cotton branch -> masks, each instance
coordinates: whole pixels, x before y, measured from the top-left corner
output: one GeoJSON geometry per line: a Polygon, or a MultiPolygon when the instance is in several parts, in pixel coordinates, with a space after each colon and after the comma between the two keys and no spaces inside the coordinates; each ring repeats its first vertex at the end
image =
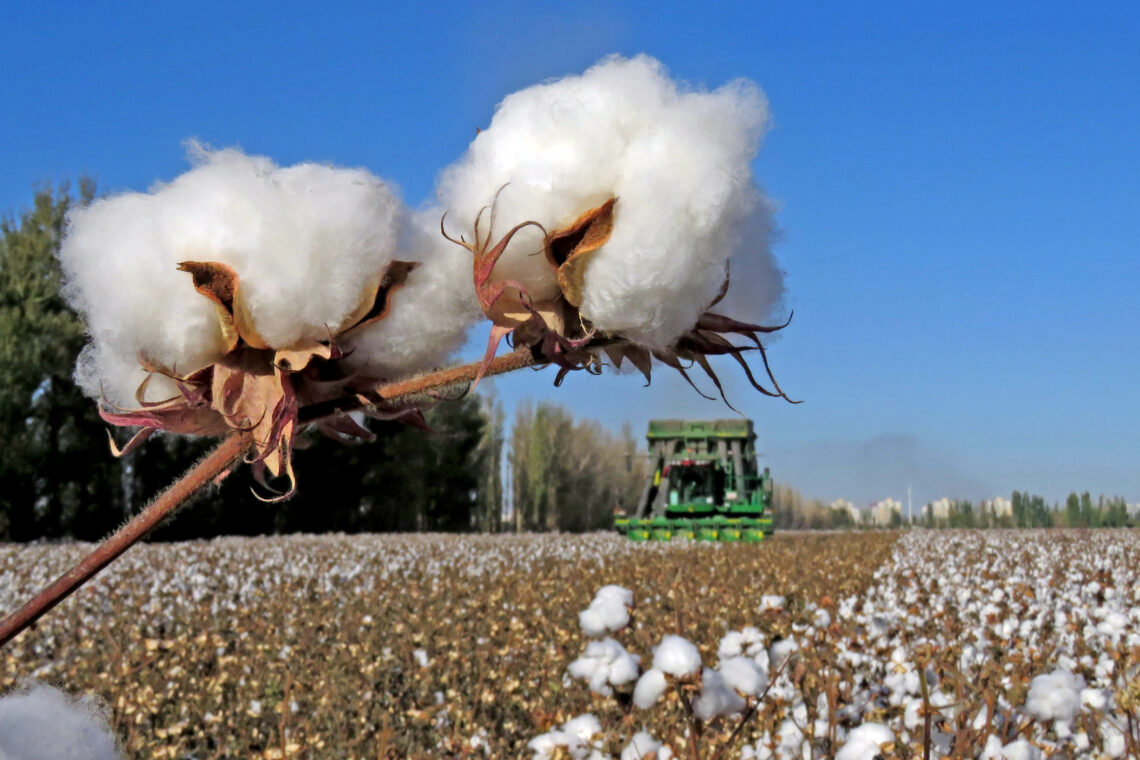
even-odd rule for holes
{"type": "MultiPolygon", "coordinates": [[[[18,609],[0,621],[0,646],[4,645],[73,593],[179,509],[240,459],[253,443],[248,433],[234,432],[225,437],[206,457],[197,463],[141,512],[93,550],[79,562],[18,609]]],[[[482,363],[476,362],[378,386],[369,397],[378,401],[403,402],[457,395],[463,392],[475,378],[482,363]]],[[[368,402],[364,397],[355,395],[303,408],[300,415],[303,422],[309,423],[365,407],[368,402]]],[[[530,351],[521,350],[496,357],[484,375],[496,375],[536,365],[536,358],[530,351]]]]}

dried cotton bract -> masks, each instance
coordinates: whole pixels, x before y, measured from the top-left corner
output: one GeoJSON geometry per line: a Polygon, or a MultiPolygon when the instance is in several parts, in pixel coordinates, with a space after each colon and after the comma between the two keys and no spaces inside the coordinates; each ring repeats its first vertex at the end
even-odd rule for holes
{"type": "Polygon", "coordinates": [[[618,367],[625,358],[648,376],[652,356],[684,372],[681,360],[697,361],[715,380],[705,356],[727,352],[744,363],[725,333],[744,334],[763,352],[756,334],[767,329],[707,312],[725,295],[730,255],[737,251],[745,269],[759,274],[759,282],[748,282],[757,315],[765,316],[779,301],[781,277],[768,250],[769,209],[753,182],[750,165],[768,118],[766,100],[753,84],[739,80],[712,92],[683,90],[653,58],[641,56],[632,59],[608,58],[581,75],[535,86],[510,95],[501,103],[488,129],[478,135],[464,158],[444,172],[439,188],[443,203],[455,216],[446,222],[471,232],[459,241],[475,255],[475,282],[485,313],[496,324],[488,348],[488,362],[502,336],[514,332],[515,342],[535,346],[565,371],[583,367],[597,372],[602,347],[618,367]]]}
{"type": "MultiPolygon", "coordinates": [[[[291,475],[290,452],[300,404],[343,393],[350,379],[330,364],[342,356],[342,344],[388,315],[391,295],[403,285],[417,264],[395,260],[401,205],[388,186],[368,172],[310,164],[281,168],[266,159],[228,150],[212,152],[193,146],[194,168],[146,194],[128,192],[71,212],[60,253],[70,301],[85,317],[93,339],[77,365],[76,378],[86,393],[104,401],[103,417],[114,424],[143,427],[133,445],[155,430],[216,435],[235,428],[252,431],[257,460],[274,475],[291,475]]],[[[368,433],[342,418],[331,425],[340,433],[368,433]]]]}
{"type": "Polygon", "coordinates": [[[345,342],[344,366],[366,377],[394,378],[435,368],[445,362],[463,343],[471,326],[484,318],[471,283],[471,265],[438,234],[439,211],[408,213],[401,216],[398,258],[419,264],[408,277],[388,316],[350,334],[345,342]]]}

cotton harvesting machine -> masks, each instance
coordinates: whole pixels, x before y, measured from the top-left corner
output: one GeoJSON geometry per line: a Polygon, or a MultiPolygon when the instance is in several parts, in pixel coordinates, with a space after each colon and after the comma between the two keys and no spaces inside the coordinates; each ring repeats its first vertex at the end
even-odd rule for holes
{"type": "Polygon", "coordinates": [[[773,532],[770,511],[772,485],[768,469],[758,470],[755,447],[756,437],[751,420],[726,419],[709,421],[652,420],[648,428],[649,463],[647,480],[634,515],[614,520],[617,530],[633,540],[668,540],[678,536],[698,540],[736,542],[758,542],[773,532]]]}

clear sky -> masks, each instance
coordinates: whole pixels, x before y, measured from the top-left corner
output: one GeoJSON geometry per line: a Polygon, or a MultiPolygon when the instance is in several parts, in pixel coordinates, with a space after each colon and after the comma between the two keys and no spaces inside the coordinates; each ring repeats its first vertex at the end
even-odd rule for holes
{"type": "MultiPolygon", "coordinates": [[[[775,124],[755,165],[757,178],[780,206],[777,256],[785,270],[794,322],[771,347],[772,364],[785,390],[805,403],[790,407],[729,383],[732,400],[759,425],[761,449],[775,476],[811,496],[865,502],[889,496],[904,500],[911,484],[916,505],[941,496],[983,498],[1025,488],[1057,500],[1075,488],[1140,500],[1140,102],[1140,9],[1137,3],[576,3],[531,2],[459,3],[7,3],[0,15],[0,212],[13,214],[29,202],[35,186],[91,174],[102,191],[141,189],[186,169],[181,142],[189,138],[271,156],[282,164],[311,159],[367,168],[399,185],[413,205],[431,198],[437,171],[456,159],[505,94],[549,77],[578,73],[607,53],[653,54],[679,79],[716,86],[738,76],[758,81],[770,100],[775,124]]],[[[500,399],[551,398],[617,426],[628,419],[640,435],[649,417],[714,417],[732,414],[662,373],[648,390],[635,378],[569,377],[561,390],[550,387],[551,372],[497,382],[500,399]]]]}

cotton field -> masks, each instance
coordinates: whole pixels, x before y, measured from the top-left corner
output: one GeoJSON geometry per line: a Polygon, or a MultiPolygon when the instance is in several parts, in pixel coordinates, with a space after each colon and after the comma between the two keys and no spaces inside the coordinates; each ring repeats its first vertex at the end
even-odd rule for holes
{"type": "MultiPolygon", "coordinates": [[[[717,758],[1034,757],[1136,757],[1137,703],[1140,699],[1140,542],[1135,532],[1051,532],[781,534],[764,544],[636,544],[616,536],[339,536],[238,539],[138,547],[1,652],[0,688],[5,692],[34,680],[101,702],[125,758],[375,758],[380,757],[717,758]]],[[[81,545],[0,546],[0,608],[11,610],[89,548],[81,545]]]]}

